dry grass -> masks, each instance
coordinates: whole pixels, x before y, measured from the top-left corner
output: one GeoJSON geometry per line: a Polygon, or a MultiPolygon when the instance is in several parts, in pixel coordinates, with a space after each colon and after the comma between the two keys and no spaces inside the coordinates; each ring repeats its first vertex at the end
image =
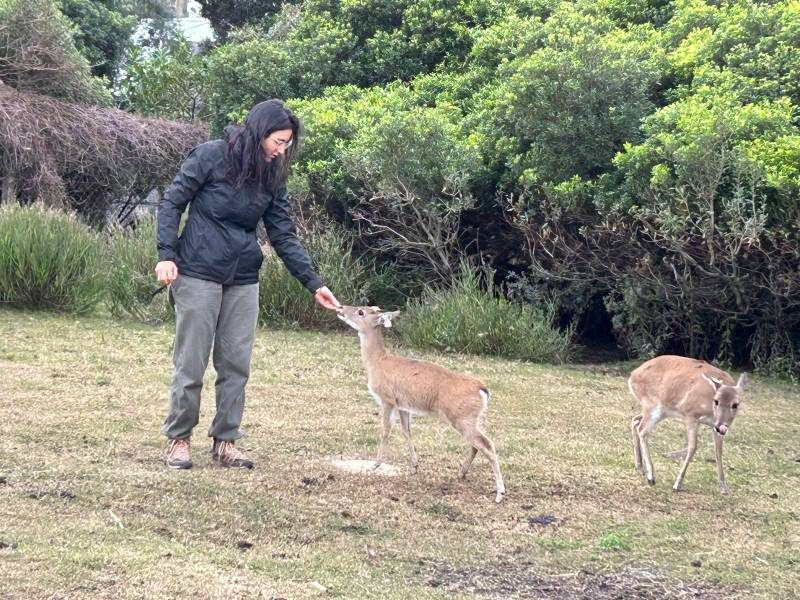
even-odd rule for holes
{"type": "Polygon", "coordinates": [[[455,478],[465,445],[447,426],[426,418],[413,422],[421,472],[411,477],[405,469],[405,443],[395,430],[389,459],[404,472],[395,478],[338,471],[327,459],[371,459],[377,445],[378,413],[367,393],[355,336],[348,332],[325,334],[262,330],[258,336],[244,425],[246,446],[257,464],[254,472],[226,471],[211,466],[205,430],[213,415],[213,394],[206,394],[190,472],[171,472],[161,464],[165,442],[159,434],[170,373],[171,331],[96,317],[81,319],[0,310],[0,564],[5,598],[296,598],[334,596],[352,598],[449,598],[453,597],[540,598],[782,598],[800,595],[800,452],[796,430],[799,390],[755,377],[726,446],[730,496],[718,495],[710,433],[703,430],[698,454],[686,477],[684,493],[670,491],[677,465],[663,456],[683,443],[681,423],[662,423],[653,439],[658,485],[651,488],[633,472],[628,427],[635,410],[624,380],[630,365],[551,367],[474,357],[434,357],[438,362],[482,376],[494,392],[486,428],[498,447],[508,490],[506,502],[496,507],[491,471],[479,456],[466,482],[455,478]]]}

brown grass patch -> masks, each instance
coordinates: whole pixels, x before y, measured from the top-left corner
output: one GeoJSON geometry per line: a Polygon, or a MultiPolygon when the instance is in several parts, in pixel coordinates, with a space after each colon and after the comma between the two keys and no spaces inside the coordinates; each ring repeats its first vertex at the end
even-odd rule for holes
{"type": "Polygon", "coordinates": [[[396,477],[368,476],[336,470],[325,458],[374,459],[380,420],[367,390],[356,337],[347,331],[326,334],[263,330],[258,335],[244,421],[245,445],[257,466],[251,473],[212,467],[205,430],[213,416],[213,369],[209,369],[200,424],[194,438],[192,471],[175,473],[162,465],[165,443],[160,435],[171,368],[171,329],[123,323],[99,317],[81,319],[4,310],[0,312],[0,428],[0,552],[6,597],[40,598],[282,597],[415,598],[476,597],[565,598],[764,598],[800,596],[800,467],[794,418],[800,398],[797,388],[755,377],[725,448],[730,496],[718,495],[711,437],[705,430],[681,494],[670,491],[677,465],[663,455],[683,445],[682,424],[662,423],[652,440],[658,485],[651,488],[634,473],[628,435],[634,404],[615,366],[558,368],[469,356],[439,356],[407,351],[480,376],[493,390],[486,429],[497,445],[508,490],[506,501],[496,507],[491,469],[479,456],[465,482],[455,477],[465,449],[460,437],[442,423],[420,418],[411,425],[420,459],[419,474],[409,475],[403,435],[393,431],[388,459],[401,470],[396,477]]]}

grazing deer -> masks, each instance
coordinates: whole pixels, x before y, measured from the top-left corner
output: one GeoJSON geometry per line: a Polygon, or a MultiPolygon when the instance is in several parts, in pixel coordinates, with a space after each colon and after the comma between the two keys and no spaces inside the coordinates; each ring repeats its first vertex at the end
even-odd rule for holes
{"type": "Polygon", "coordinates": [[[698,424],[712,426],[715,431],[714,439],[720,491],[725,495],[728,491],[725,481],[722,458],[722,446],[724,438],[737,413],[747,376],[742,372],[736,384],[729,374],[701,360],[665,355],[649,360],[633,371],[628,381],[630,391],[641,404],[642,414],[632,419],[631,427],[636,471],[643,474],[642,457],[645,463],[647,480],[652,486],[656,482],[648,442],[653,428],[661,419],[673,417],[683,418],[687,428],[688,444],[686,454],[673,487],[675,491],[680,491],[688,465],[696,452],[698,424]]]}
{"type": "Polygon", "coordinates": [[[396,356],[386,350],[380,327],[390,327],[398,312],[383,312],[377,307],[344,306],[337,310],[338,317],[358,332],[364,365],[368,376],[368,390],[382,409],[382,431],[376,463],[376,467],[384,461],[385,446],[394,420],[399,418],[410,456],[412,473],[417,471],[418,462],[411,436],[410,425],[412,415],[437,415],[456,429],[471,445],[459,472],[459,477],[464,478],[477,452],[482,451],[491,463],[496,482],[496,502],[501,502],[506,492],[493,443],[480,429],[481,421],[487,409],[490,393],[481,381],[469,375],[460,374],[428,362],[396,356]]]}

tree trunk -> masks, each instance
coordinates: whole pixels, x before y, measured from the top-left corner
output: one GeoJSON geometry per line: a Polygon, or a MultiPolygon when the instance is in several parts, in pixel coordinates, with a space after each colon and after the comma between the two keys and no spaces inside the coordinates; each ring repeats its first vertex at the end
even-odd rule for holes
{"type": "Polygon", "coordinates": [[[0,205],[9,204],[16,202],[16,179],[8,173],[2,177],[2,190],[0,194],[0,205]]]}

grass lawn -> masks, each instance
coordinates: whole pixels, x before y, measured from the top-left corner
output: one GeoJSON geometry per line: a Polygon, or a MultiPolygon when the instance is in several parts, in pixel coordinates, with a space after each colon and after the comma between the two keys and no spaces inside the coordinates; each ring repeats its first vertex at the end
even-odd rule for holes
{"type": "Polygon", "coordinates": [[[664,455],[684,445],[683,423],[665,420],[655,431],[652,447],[658,483],[652,488],[634,472],[629,427],[636,410],[625,381],[632,364],[545,366],[495,359],[401,351],[480,376],[494,392],[485,427],[498,449],[507,489],[506,501],[495,506],[493,477],[487,461],[479,454],[466,481],[455,478],[467,446],[454,431],[434,419],[416,419],[412,426],[420,462],[419,475],[408,475],[405,443],[397,427],[390,438],[389,461],[402,470],[398,477],[352,474],[336,469],[329,459],[372,459],[377,447],[379,424],[376,406],[368,395],[356,335],[348,329],[330,333],[259,330],[243,426],[248,435],[242,442],[257,465],[251,473],[213,467],[206,430],[213,416],[213,368],[209,368],[200,424],[195,432],[192,471],[174,472],[163,465],[165,441],[158,431],[165,415],[171,365],[172,328],[118,322],[101,316],[83,318],[0,310],[0,567],[3,597],[10,598],[530,598],[800,598],[800,446],[797,428],[800,389],[754,376],[724,449],[730,496],[718,494],[711,430],[701,429],[698,452],[679,494],[670,490],[679,465],[664,455]]]}

